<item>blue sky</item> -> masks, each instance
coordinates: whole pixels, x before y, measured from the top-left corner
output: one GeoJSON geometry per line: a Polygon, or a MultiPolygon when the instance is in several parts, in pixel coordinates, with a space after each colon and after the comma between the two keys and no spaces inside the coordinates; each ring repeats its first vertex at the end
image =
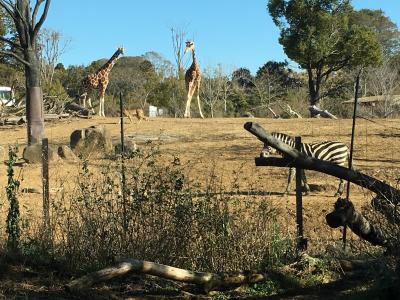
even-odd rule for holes
{"type": "MultiPolygon", "coordinates": [[[[278,42],[279,32],[267,12],[266,8],[267,0],[252,0],[248,1],[230,0],[208,0],[194,1],[172,0],[168,1],[162,0],[121,0],[117,1],[93,0],[56,0],[51,3],[50,11],[44,27],[61,32],[64,37],[70,40],[69,47],[60,60],[65,66],[74,65],[87,65],[95,60],[110,57],[119,46],[123,45],[127,56],[138,56],[150,51],[156,51],[163,55],[167,60],[173,61],[173,56],[170,27],[184,28],[190,38],[194,39],[197,49],[196,53],[202,68],[213,66],[220,63],[228,70],[238,67],[247,67],[253,74],[265,63],[270,60],[283,61],[286,57],[281,46],[278,42]]],[[[353,6],[358,9],[364,8],[381,9],[398,25],[400,25],[400,0],[353,0],[353,6]]]]}

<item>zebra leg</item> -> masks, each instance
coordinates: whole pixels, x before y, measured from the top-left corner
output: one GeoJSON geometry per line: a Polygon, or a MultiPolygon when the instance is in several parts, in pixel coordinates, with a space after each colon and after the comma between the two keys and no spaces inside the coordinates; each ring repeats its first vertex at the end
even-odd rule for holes
{"type": "Polygon", "coordinates": [[[337,197],[342,195],[344,191],[344,188],[345,184],[343,179],[340,179],[340,183],[339,184],[338,189],[334,196],[337,197]]]}
{"type": "Polygon", "coordinates": [[[285,195],[289,194],[290,188],[291,188],[291,184],[296,173],[296,169],[294,168],[289,168],[289,173],[287,186],[285,191],[284,194],[285,195]]]}
{"type": "Polygon", "coordinates": [[[307,182],[306,173],[305,175],[305,171],[303,168],[301,172],[302,174],[302,180],[304,185],[305,191],[305,195],[308,195],[310,191],[310,188],[307,182]]]}

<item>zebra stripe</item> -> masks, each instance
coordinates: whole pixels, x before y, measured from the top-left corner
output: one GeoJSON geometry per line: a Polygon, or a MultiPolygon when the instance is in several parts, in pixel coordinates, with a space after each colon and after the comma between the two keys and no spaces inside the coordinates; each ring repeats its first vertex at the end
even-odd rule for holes
{"type": "MultiPolygon", "coordinates": [[[[334,141],[322,141],[324,142],[304,143],[301,144],[301,152],[311,157],[322,160],[331,162],[340,166],[345,166],[346,162],[348,161],[349,149],[346,144],[340,142],[334,141]]],[[[294,138],[286,134],[277,132],[274,132],[270,134],[277,139],[293,148],[295,147],[295,142],[294,138]]],[[[278,152],[281,156],[283,154],[272,147],[267,143],[265,143],[261,156],[266,156],[272,153],[278,152]]],[[[338,190],[335,195],[342,195],[344,188],[344,182],[341,178],[338,190]]],[[[286,188],[286,192],[288,192],[290,186],[293,169],[290,170],[290,171],[287,189],[286,188]]],[[[304,176],[304,182],[307,189],[307,185],[305,175],[304,176]]]]}

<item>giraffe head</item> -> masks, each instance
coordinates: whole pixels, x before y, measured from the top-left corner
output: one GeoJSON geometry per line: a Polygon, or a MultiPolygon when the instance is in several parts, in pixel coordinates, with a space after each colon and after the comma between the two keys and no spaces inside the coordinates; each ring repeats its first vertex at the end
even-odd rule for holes
{"type": "Polygon", "coordinates": [[[117,50],[118,55],[121,55],[119,54],[123,55],[124,53],[124,48],[123,47],[119,47],[117,50]]]}
{"type": "Polygon", "coordinates": [[[193,50],[194,48],[194,42],[192,41],[186,41],[186,47],[184,51],[184,53],[185,53],[190,50],[193,50]]]}

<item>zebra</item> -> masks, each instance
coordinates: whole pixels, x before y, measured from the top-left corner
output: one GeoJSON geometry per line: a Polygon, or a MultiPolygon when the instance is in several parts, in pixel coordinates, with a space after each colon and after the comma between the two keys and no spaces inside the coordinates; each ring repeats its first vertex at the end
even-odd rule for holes
{"type": "MultiPolygon", "coordinates": [[[[324,142],[306,143],[301,143],[301,152],[311,157],[330,162],[340,166],[345,166],[349,156],[349,149],[347,145],[343,143],[335,141],[322,141],[324,142]]],[[[295,146],[295,142],[294,138],[286,134],[277,132],[272,132],[271,135],[282,142],[294,148],[295,146]]],[[[271,154],[277,154],[284,155],[278,151],[267,143],[264,143],[264,147],[260,155],[260,156],[265,157],[271,154]]],[[[289,170],[288,182],[284,194],[288,194],[295,174],[295,168],[291,167],[289,170]]],[[[339,185],[335,197],[342,195],[344,190],[344,180],[340,179],[339,185]]],[[[309,193],[310,189],[308,185],[304,170],[302,170],[302,180],[307,194],[309,193]]]]}

